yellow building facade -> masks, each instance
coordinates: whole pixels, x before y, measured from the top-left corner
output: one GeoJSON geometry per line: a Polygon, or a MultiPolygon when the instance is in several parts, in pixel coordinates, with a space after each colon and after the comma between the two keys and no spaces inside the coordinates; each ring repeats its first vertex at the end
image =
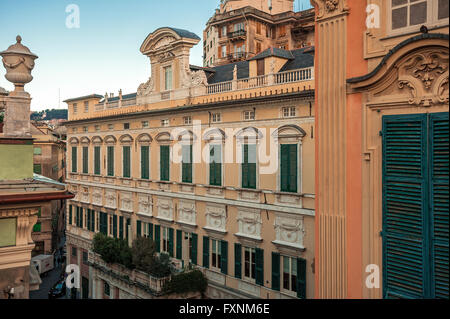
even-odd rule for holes
{"type": "Polygon", "coordinates": [[[196,35],[187,31],[173,28],[160,28],[147,37],[141,47],[141,52],[150,58],[152,73],[148,81],[139,86],[136,94],[93,95],[67,100],[70,115],[67,125],[67,181],[69,188],[77,196],[67,204],[67,250],[70,263],[80,265],[82,279],[81,296],[88,298],[152,298],[152,294],[144,291],[136,285],[110,276],[94,267],[91,242],[96,231],[131,242],[137,236],[148,236],[154,240],[158,251],[168,253],[177,267],[195,266],[202,270],[208,279],[207,296],[211,298],[313,298],[315,293],[314,282],[314,199],[314,48],[294,50],[268,49],[251,60],[210,68],[197,67],[189,64],[189,49],[201,40],[196,35]],[[266,65],[266,73],[258,76],[256,70],[259,64],[266,65]]]}

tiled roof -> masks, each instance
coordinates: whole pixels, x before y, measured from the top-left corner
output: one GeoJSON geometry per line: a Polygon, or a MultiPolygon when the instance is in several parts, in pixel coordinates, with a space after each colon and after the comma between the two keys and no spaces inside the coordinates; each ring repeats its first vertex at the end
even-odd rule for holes
{"type": "Polygon", "coordinates": [[[307,48],[303,48],[295,50],[290,51],[294,58],[291,60],[287,61],[285,65],[281,68],[279,72],[288,71],[297,69],[306,68],[314,66],[314,47],[305,47],[307,48]]]}
{"type": "MultiPolygon", "coordinates": [[[[199,37],[194,33],[187,30],[170,27],[163,27],[170,29],[176,33],[181,37],[187,38],[196,39],[200,40],[200,37],[199,37]]],[[[157,30],[161,29],[163,28],[160,28],[157,30]]],[[[156,29],[155,33],[157,31],[156,29]]]]}
{"type": "Polygon", "coordinates": [[[62,101],[66,103],[74,101],[83,100],[93,98],[101,98],[104,96],[96,94],[92,94],[90,95],[79,97],[69,99],[62,101]]]}
{"type": "Polygon", "coordinates": [[[272,56],[288,59],[294,59],[294,57],[290,51],[278,48],[270,47],[272,48],[269,48],[252,58],[249,60],[254,60],[261,59],[272,56]]]}
{"type": "Polygon", "coordinates": [[[210,72],[206,70],[205,71],[207,75],[208,80],[208,84],[212,84],[229,81],[233,80],[233,71],[235,66],[237,66],[237,79],[249,78],[249,61],[242,61],[240,62],[232,63],[224,65],[214,67],[210,68],[215,72],[210,72]]]}

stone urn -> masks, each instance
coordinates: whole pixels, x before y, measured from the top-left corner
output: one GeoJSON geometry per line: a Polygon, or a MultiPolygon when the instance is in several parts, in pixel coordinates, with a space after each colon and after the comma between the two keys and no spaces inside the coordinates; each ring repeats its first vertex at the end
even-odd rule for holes
{"type": "Polygon", "coordinates": [[[8,81],[12,82],[15,86],[15,90],[11,95],[25,95],[24,86],[27,83],[31,82],[33,79],[31,72],[35,65],[34,61],[39,57],[34,54],[25,46],[21,44],[22,38],[19,36],[16,37],[17,43],[12,45],[5,51],[0,52],[0,55],[3,59],[3,64],[7,72],[5,76],[8,81]]]}

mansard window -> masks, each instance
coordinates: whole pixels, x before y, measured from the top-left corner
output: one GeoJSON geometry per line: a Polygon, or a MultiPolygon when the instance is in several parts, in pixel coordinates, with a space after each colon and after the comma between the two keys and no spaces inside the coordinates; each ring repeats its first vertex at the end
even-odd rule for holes
{"type": "Polygon", "coordinates": [[[108,176],[114,176],[114,146],[108,146],[107,149],[107,172],[108,176]]]}
{"type": "Polygon", "coordinates": [[[170,146],[166,145],[162,145],[161,147],[160,145],[160,180],[163,181],[169,181],[170,165],[170,146]]]}
{"type": "Polygon", "coordinates": [[[256,144],[244,144],[242,152],[243,157],[241,166],[242,176],[242,188],[256,189],[256,144]]]}
{"type": "Polygon", "coordinates": [[[172,90],[172,67],[170,66],[164,68],[164,72],[165,86],[165,91],[172,90]]]}
{"type": "Polygon", "coordinates": [[[281,163],[280,161],[281,176],[280,180],[281,184],[280,188],[282,192],[297,192],[298,186],[298,144],[285,144],[281,146],[281,163]]]}
{"type": "Polygon", "coordinates": [[[220,145],[210,145],[210,156],[209,171],[209,175],[210,185],[215,186],[221,186],[222,184],[222,154],[221,150],[222,146],[220,145]]]}
{"type": "Polygon", "coordinates": [[[101,175],[101,158],[100,160],[101,152],[101,147],[99,146],[95,146],[94,149],[94,174],[97,175],[101,175]]]}
{"type": "Polygon", "coordinates": [[[88,160],[88,156],[89,148],[87,147],[83,147],[82,152],[82,160],[83,170],[83,174],[87,174],[89,173],[88,160]]]}
{"type": "Polygon", "coordinates": [[[141,179],[149,179],[150,177],[150,147],[148,146],[141,146],[141,179]]]}
{"type": "Polygon", "coordinates": [[[72,172],[75,173],[77,172],[77,147],[72,147],[72,172]]]}
{"type": "Polygon", "coordinates": [[[129,146],[123,146],[123,177],[128,178],[132,177],[131,176],[131,150],[130,152],[131,147],[129,146]]]}
{"type": "Polygon", "coordinates": [[[192,152],[192,145],[182,145],[182,182],[185,183],[192,183],[192,173],[193,167],[192,163],[193,159],[192,152]]]}
{"type": "Polygon", "coordinates": [[[437,24],[442,24],[449,16],[448,8],[449,4],[449,0],[391,0],[391,9],[390,7],[391,15],[391,29],[394,31],[406,28],[407,29],[417,28],[422,25],[427,25],[427,27],[431,27],[437,24]]]}

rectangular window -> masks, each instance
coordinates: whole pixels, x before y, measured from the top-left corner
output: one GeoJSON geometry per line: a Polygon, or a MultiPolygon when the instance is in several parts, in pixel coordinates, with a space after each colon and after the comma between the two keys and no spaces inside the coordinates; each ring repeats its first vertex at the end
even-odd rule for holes
{"type": "Polygon", "coordinates": [[[255,248],[252,248],[244,247],[244,276],[248,279],[250,279],[255,280],[256,268],[256,252],[255,248]]]}
{"type": "Polygon", "coordinates": [[[109,130],[113,130],[114,129],[114,125],[112,124],[108,124],[108,128],[109,130]]]}
{"type": "Polygon", "coordinates": [[[224,58],[226,57],[227,53],[227,48],[226,46],[222,46],[221,49],[221,57],[224,58]]]}
{"type": "Polygon", "coordinates": [[[256,144],[244,144],[242,152],[243,157],[242,162],[242,188],[256,189],[256,144]]]}
{"type": "Polygon", "coordinates": [[[213,113],[212,116],[212,122],[215,123],[221,122],[221,113],[213,113]]]}
{"type": "Polygon", "coordinates": [[[211,145],[210,148],[210,164],[209,162],[210,170],[210,185],[217,186],[221,186],[222,184],[222,162],[221,145],[211,145]]]}
{"type": "Polygon", "coordinates": [[[167,91],[172,89],[172,67],[170,66],[164,68],[165,80],[165,90],[167,91]]]}
{"type": "Polygon", "coordinates": [[[72,247],[72,252],[71,253],[73,257],[77,257],[77,248],[76,247],[72,247]]]}
{"type": "Polygon", "coordinates": [[[297,292],[297,260],[298,259],[284,256],[282,258],[282,263],[283,263],[282,267],[283,271],[282,276],[282,287],[283,289],[288,291],[297,292]]]}
{"type": "Polygon", "coordinates": [[[243,115],[244,120],[255,120],[255,112],[253,111],[245,111],[244,110],[243,115]]]}
{"type": "Polygon", "coordinates": [[[86,133],[88,133],[88,127],[86,126],[83,127],[83,132],[86,133]]]}
{"type": "Polygon", "coordinates": [[[142,124],[142,128],[148,128],[149,126],[149,122],[147,121],[142,121],[141,124],[142,124]]]}
{"type": "Polygon", "coordinates": [[[89,112],[89,102],[87,101],[85,102],[84,103],[84,112],[87,113],[89,112]]]}
{"type": "Polygon", "coordinates": [[[160,180],[163,181],[169,181],[169,175],[170,169],[169,171],[170,163],[170,149],[168,145],[162,145],[164,146],[160,146],[160,180]]]}
{"type": "Polygon", "coordinates": [[[73,106],[73,113],[76,114],[77,114],[78,109],[77,104],[78,103],[74,103],[73,106]]]}
{"type": "Polygon", "coordinates": [[[36,174],[42,174],[42,165],[40,164],[34,164],[33,167],[33,172],[36,174]]]}
{"type": "Polygon", "coordinates": [[[227,36],[227,26],[223,26],[222,29],[222,36],[225,37],[227,36]]]}
{"type": "Polygon", "coordinates": [[[95,130],[96,132],[100,132],[100,125],[95,125],[95,130]]]}
{"type": "Polygon", "coordinates": [[[298,145],[294,144],[290,144],[284,145],[284,143],[281,147],[281,170],[281,178],[280,176],[281,187],[280,188],[282,192],[297,192],[298,168],[298,145]]]}
{"type": "Polygon", "coordinates": [[[282,109],[282,113],[283,117],[287,118],[290,117],[295,117],[296,115],[296,108],[294,107],[283,107],[282,109]]]}
{"type": "Polygon", "coordinates": [[[169,253],[169,229],[166,227],[161,227],[162,235],[162,239],[161,243],[162,247],[161,248],[161,252],[169,253]]]}
{"type": "Polygon", "coordinates": [[[84,265],[88,265],[88,253],[85,251],[83,251],[82,254],[82,261],[84,265]]]}
{"type": "Polygon", "coordinates": [[[101,150],[100,146],[95,146],[94,149],[94,174],[97,175],[101,175],[101,160],[100,158],[101,154],[101,150]]]}
{"type": "Polygon", "coordinates": [[[169,125],[169,121],[168,119],[165,119],[161,120],[161,126],[164,127],[168,127],[169,125]]]}
{"type": "Polygon", "coordinates": [[[417,29],[422,25],[426,25],[429,27],[447,22],[442,20],[448,19],[449,15],[448,7],[449,5],[449,0],[390,0],[391,8],[391,29],[395,31],[403,29],[417,29]]]}
{"type": "Polygon", "coordinates": [[[260,35],[261,33],[261,23],[257,22],[256,25],[256,34],[260,35]]]}
{"type": "Polygon", "coordinates": [[[89,148],[87,147],[83,147],[82,152],[82,156],[83,170],[83,174],[87,174],[89,173],[88,156],[89,148]]]}
{"type": "Polygon", "coordinates": [[[191,125],[192,123],[192,117],[190,116],[185,116],[187,117],[183,117],[184,126],[185,125],[191,125]]]}
{"type": "Polygon", "coordinates": [[[124,123],[124,130],[129,130],[130,128],[130,123],[124,123]]]}
{"type": "Polygon", "coordinates": [[[72,147],[72,172],[75,173],[77,172],[77,147],[72,147]]]}
{"type": "Polygon", "coordinates": [[[150,177],[150,171],[149,173],[150,167],[150,161],[149,146],[141,146],[141,179],[149,179],[150,177]]]}
{"type": "Polygon", "coordinates": [[[114,176],[114,146],[108,146],[107,149],[107,172],[108,176],[114,176]]]}
{"type": "Polygon", "coordinates": [[[131,176],[131,157],[130,146],[123,146],[123,177],[128,178],[132,177],[131,176]]]}
{"type": "Polygon", "coordinates": [[[34,155],[41,155],[42,153],[42,148],[40,147],[35,147],[34,150],[34,155]]]}
{"type": "Polygon", "coordinates": [[[218,269],[221,269],[221,242],[217,240],[212,239],[211,242],[211,266],[218,269]]]}
{"type": "Polygon", "coordinates": [[[110,296],[110,287],[108,283],[106,282],[104,282],[104,295],[109,296],[110,296]]]}
{"type": "Polygon", "coordinates": [[[185,183],[192,183],[192,163],[193,159],[192,154],[192,145],[182,145],[182,182],[185,183]]]}

